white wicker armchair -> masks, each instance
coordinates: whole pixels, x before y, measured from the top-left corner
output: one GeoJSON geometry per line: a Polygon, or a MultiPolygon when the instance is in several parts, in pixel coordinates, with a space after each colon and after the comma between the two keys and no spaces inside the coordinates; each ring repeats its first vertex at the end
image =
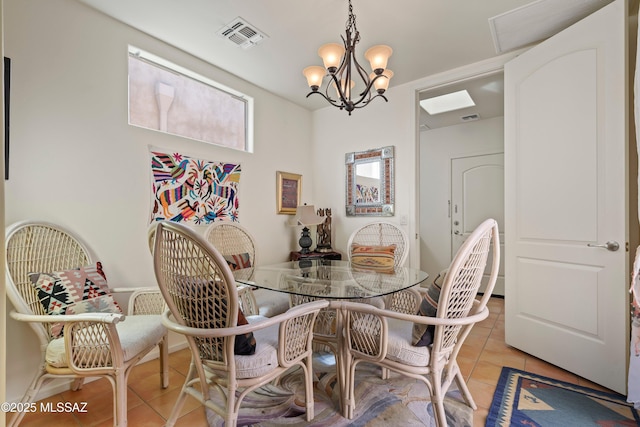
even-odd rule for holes
{"type": "MultiPolygon", "coordinates": [[[[355,370],[360,362],[374,363],[382,367],[384,372],[390,370],[425,382],[431,392],[437,424],[441,427],[446,426],[443,398],[454,379],[467,404],[475,410],[476,406],[463,378],[456,360],[459,351],[474,324],[486,318],[489,312],[486,306],[497,278],[500,256],[498,228],[496,220],[488,219],[478,226],[459,249],[451,264],[441,289],[435,317],[424,316],[386,309],[380,309],[366,304],[342,302],[341,307],[349,312],[347,335],[350,358],[345,362],[348,366],[346,417],[352,418],[355,406],[354,389],[355,370]],[[417,325],[435,325],[432,345],[421,347],[414,346],[413,327],[417,325]],[[485,293],[480,300],[476,298],[484,273],[491,247],[493,245],[493,259],[485,293]]],[[[421,293],[414,288],[404,292],[404,299],[414,298],[413,304],[406,302],[407,306],[416,308],[420,305],[421,293]]]]}
{"type": "Polygon", "coordinates": [[[165,426],[173,426],[188,395],[192,396],[222,417],[228,427],[236,426],[242,400],[249,392],[276,379],[293,366],[298,366],[304,371],[305,381],[307,422],[314,417],[312,358],[312,332],[315,319],[319,311],[328,305],[327,300],[301,305],[275,317],[257,319],[247,316],[249,323],[238,327],[239,305],[238,290],[229,265],[215,247],[184,225],[170,222],[159,222],[156,227],[154,247],[154,267],[157,280],[170,311],[164,314],[163,322],[171,330],[185,336],[192,353],[191,365],[183,387],[165,426]],[[236,336],[253,333],[256,343],[254,355],[235,355],[236,336]]]}
{"type": "MultiPolygon", "coordinates": [[[[107,377],[113,388],[114,426],[127,426],[127,379],[132,367],[157,345],[160,351],[161,384],[164,389],[168,386],[168,353],[167,330],[162,324],[160,315],[166,308],[158,289],[136,288],[111,288],[110,293],[130,292],[128,313],[88,313],[65,315],[53,315],[47,314],[29,277],[29,273],[50,273],[75,269],[93,264],[97,261],[92,251],[81,239],[69,230],[59,225],[38,221],[24,221],[9,226],[6,231],[6,293],[14,308],[10,317],[19,321],[28,323],[35,333],[42,349],[41,360],[31,384],[22,399],[22,403],[33,402],[43,384],[55,379],[73,379],[72,390],[80,389],[85,377],[107,377]],[[51,335],[53,323],[65,325],[63,338],[51,335]]],[[[9,422],[8,426],[15,426],[19,424],[24,414],[19,412],[9,422]]]]}

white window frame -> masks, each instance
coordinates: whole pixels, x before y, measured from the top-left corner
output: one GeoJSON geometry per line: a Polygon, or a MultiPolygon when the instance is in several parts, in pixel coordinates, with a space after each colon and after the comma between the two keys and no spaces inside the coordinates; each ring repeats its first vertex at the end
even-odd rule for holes
{"type": "MultiPolygon", "coordinates": [[[[170,72],[184,76],[223,92],[241,100],[245,103],[245,115],[244,119],[245,127],[245,135],[244,150],[239,150],[251,153],[252,153],[254,148],[254,99],[243,93],[179,65],[139,48],[129,45],[128,48],[128,56],[144,61],[152,65],[170,72]]],[[[201,141],[224,147],[238,150],[238,148],[213,141],[201,141]]],[[[166,133],[190,139],[201,140],[188,136],[165,132],[166,133]]],[[[133,123],[129,120],[129,125],[149,128],[133,123]]],[[[150,129],[162,132],[164,131],[157,129],[150,129]]],[[[129,101],[128,112],[130,107],[129,101]]]]}

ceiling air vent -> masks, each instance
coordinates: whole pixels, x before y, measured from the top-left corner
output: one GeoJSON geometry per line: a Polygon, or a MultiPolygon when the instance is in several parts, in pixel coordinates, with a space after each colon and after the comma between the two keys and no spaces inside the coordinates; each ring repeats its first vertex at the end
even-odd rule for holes
{"type": "Polygon", "coordinates": [[[244,50],[254,46],[269,36],[263,33],[240,17],[236,17],[231,23],[218,30],[217,34],[238,46],[242,47],[244,50]]]}
{"type": "Polygon", "coordinates": [[[472,114],[464,116],[461,117],[461,120],[465,122],[468,121],[475,121],[480,119],[480,118],[479,114],[475,113],[473,114],[472,114]]]}

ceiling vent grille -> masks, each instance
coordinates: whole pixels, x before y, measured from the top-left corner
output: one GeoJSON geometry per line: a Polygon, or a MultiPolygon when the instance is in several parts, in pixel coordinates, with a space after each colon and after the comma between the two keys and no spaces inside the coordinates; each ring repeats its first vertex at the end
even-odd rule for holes
{"type": "Polygon", "coordinates": [[[479,114],[475,113],[474,114],[466,115],[461,117],[461,120],[465,122],[468,121],[475,121],[480,119],[480,118],[479,114]]]}
{"type": "Polygon", "coordinates": [[[216,32],[219,36],[224,38],[236,45],[241,47],[244,49],[248,49],[263,41],[268,36],[260,31],[240,17],[237,17],[230,23],[216,32]]]}

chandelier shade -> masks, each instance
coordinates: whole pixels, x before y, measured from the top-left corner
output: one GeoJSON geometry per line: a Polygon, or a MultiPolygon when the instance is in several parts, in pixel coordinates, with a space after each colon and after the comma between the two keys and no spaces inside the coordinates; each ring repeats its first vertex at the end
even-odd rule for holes
{"type": "Polygon", "coordinates": [[[375,73],[378,69],[378,74],[385,70],[387,66],[388,59],[391,55],[393,51],[389,46],[383,45],[377,45],[368,49],[365,53],[365,57],[370,63],[372,69],[375,73]]]}
{"type": "Polygon", "coordinates": [[[332,105],[351,114],[354,109],[366,106],[373,98],[380,97],[388,101],[384,94],[388,88],[390,80],[393,76],[393,72],[387,69],[388,58],[394,53],[391,47],[384,45],[377,45],[370,48],[366,51],[364,57],[371,65],[371,73],[366,72],[356,59],[356,46],[360,39],[360,35],[357,29],[351,1],[349,0],[349,11],[345,34],[342,38],[344,44],[334,43],[328,43],[321,46],[318,50],[318,54],[322,59],[324,66],[309,66],[304,69],[303,73],[311,90],[307,95],[318,94],[332,105]],[[354,90],[356,79],[361,80],[364,90],[354,90]],[[336,99],[329,92],[330,87],[336,91],[336,99]]]}
{"type": "Polygon", "coordinates": [[[313,89],[315,86],[316,90],[322,83],[325,73],[325,69],[320,66],[309,66],[304,69],[303,73],[307,80],[308,85],[313,89]]]}
{"type": "MultiPolygon", "coordinates": [[[[374,87],[378,93],[384,93],[388,89],[389,81],[393,76],[394,72],[386,68],[381,74],[387,78],[375,79],[374,82],[374,87]]],[[[374,79],[376,74],[372,72],[370,75],[370,79],[374,79]]]]}
{"type": "Polygon", "coordinates": [[[336,43],[329,43],[322,46],[318,49],[318,55],[323,59],[324,66],[327,70],[335,72],[340,64],[345,51],[344,46],[336,43]]]}

